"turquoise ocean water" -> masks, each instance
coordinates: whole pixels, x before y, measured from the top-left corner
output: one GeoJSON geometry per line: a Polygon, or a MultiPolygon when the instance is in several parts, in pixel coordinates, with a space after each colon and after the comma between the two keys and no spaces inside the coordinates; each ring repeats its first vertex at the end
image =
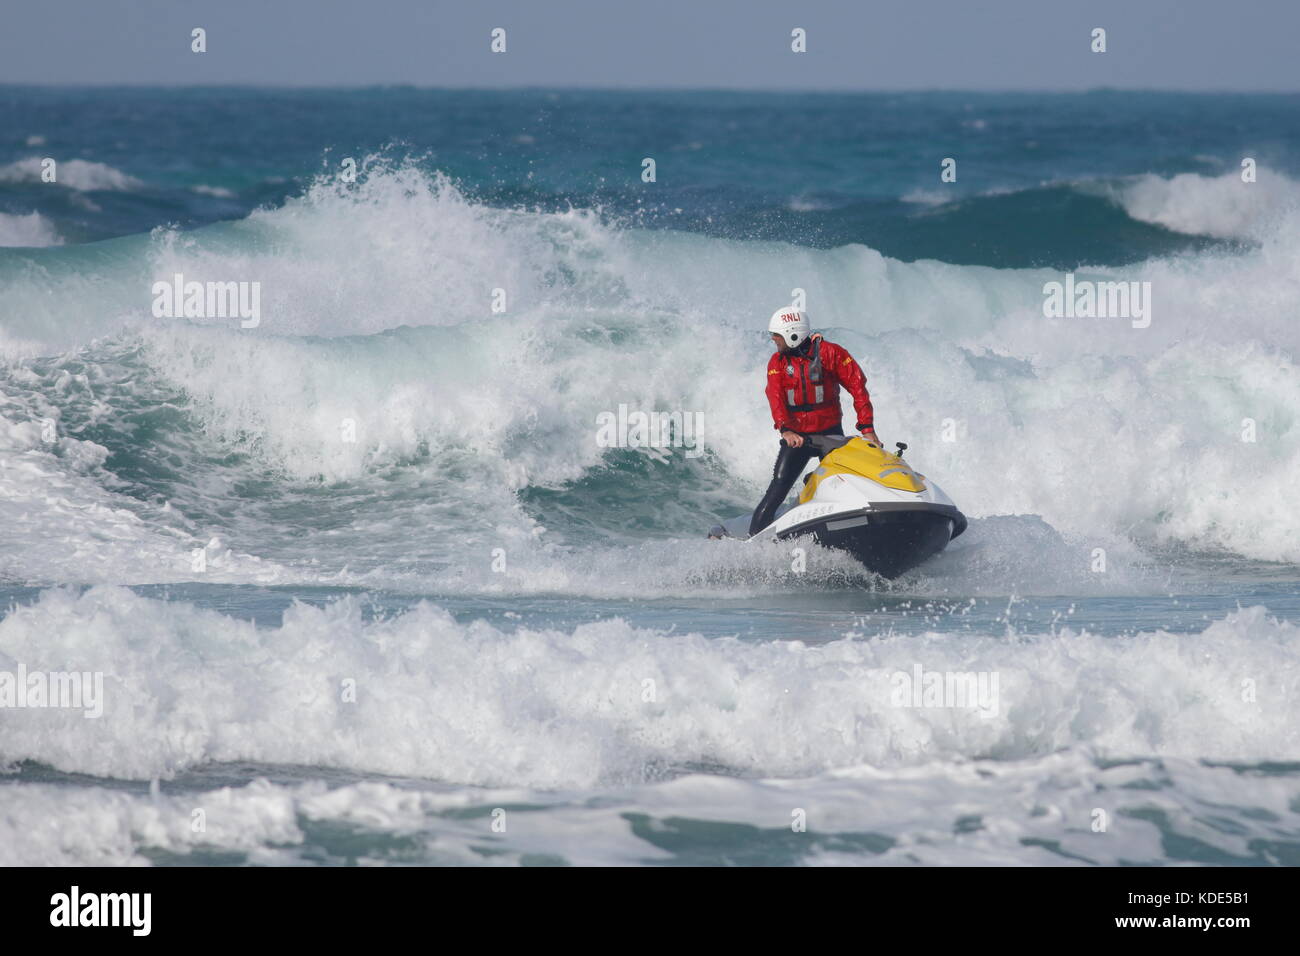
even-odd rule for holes
{"type": "Polygon", "coordinates": [[[1300,468],[1300,123],[1296,96],[692,93],[66,89],[0,87],[0,704],[5,674],[100,674],[101,709],[0,706],[0,863],[1295,864],[1300,861],[1300,528],[1293,477],[1300,468]],[[944,555],[896,582],[874,579],[841,555],[705,541],[707,526],[758,501],[776,450],[763,394],[767,317],[799,288],[816,325],[864,365],[881,437],[942,485],[972,521],[944,555]],[[1043,286],[1065,277],[1150,284],[1150,324],[1120,318],[1044,318],[1043,286]],[[154,317],[154,281],[259,282],[260,320],[154,317]],[[597,421],[621,407],[702,415],[699,449],[601,447],[597,421]],[[916,673],[997,678],[986,706],[917,706],[897,689],[916,673]]]}

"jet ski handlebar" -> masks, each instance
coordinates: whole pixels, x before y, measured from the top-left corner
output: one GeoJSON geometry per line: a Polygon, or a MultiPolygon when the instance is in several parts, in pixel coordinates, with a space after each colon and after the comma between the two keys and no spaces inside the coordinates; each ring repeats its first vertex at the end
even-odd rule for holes
{"type": "Polygon", "coordinates": [[[854,436],[828,435],[804,435],[805,442],[820,455],[826,454],[843,446],[854,436]]]}
{"type": "MultiPolygon", "coordinates": [[[[843,446],[855,436],[804,434],[804,438],[806,443],[820,455],[824,455],[843,446]]],[[[898,441],[896,454],[901,457],[908,446],[904,443],[898,441]]]]}

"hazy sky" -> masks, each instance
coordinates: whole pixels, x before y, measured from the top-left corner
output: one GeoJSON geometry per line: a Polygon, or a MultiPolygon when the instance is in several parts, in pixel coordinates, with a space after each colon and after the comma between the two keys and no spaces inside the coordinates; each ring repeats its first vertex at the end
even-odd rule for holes
{"type": "Polygon", "coordinates": [[[680,0],[134,0],[0,0],[0,83],[359,85],[399,82],[429,86],[719,87],[749,89],[1084,89],[1102,87],[1216,90],[1300,90],[1300,0],[680,0]],[[488,35],[494,26],[507,29],[507,53],[491,54],[488,35]],[[190,30],[207,29],[208,53],[190,52],[190,30]],[[792,28],[807,29],[808,53],[790,52],[792,28]],[[1107,53],[1089,52],[1093,27],[1107,29],[1107,53]]]}

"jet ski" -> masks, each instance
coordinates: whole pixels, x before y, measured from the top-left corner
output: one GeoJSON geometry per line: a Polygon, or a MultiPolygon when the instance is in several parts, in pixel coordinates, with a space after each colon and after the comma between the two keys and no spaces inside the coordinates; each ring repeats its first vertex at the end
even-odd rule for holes
{"type": "MultiPolygon", "coordinates": [[[[898,442],[895,455],[857,436],[805,436],[823,457],[819,466],[806,475],[796,504],[783,506],[772,523],[748,540],[789,540],[811,535],[821,545],[846,551],[871,571],[888,578],[895,578],[944,550],[950,540],[965,532],[968,521],[938,485],[912,469],[902,456],[908,445],[898,442]]],[[[710,537],[747,538],[752,513],[731,519],[711,529],[710,537]]]]}

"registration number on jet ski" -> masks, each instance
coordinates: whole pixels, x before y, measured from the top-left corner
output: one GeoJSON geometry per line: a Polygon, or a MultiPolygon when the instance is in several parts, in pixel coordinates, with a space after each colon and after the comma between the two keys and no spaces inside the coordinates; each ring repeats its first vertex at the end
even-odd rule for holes
{"type": "Polygon", "coordinates": [[[780,522],[783,526],[800,523],[820,517],[836,510],[837,505],[824,504],[822,505],[804,505],[787,513],[780,522]]]}

